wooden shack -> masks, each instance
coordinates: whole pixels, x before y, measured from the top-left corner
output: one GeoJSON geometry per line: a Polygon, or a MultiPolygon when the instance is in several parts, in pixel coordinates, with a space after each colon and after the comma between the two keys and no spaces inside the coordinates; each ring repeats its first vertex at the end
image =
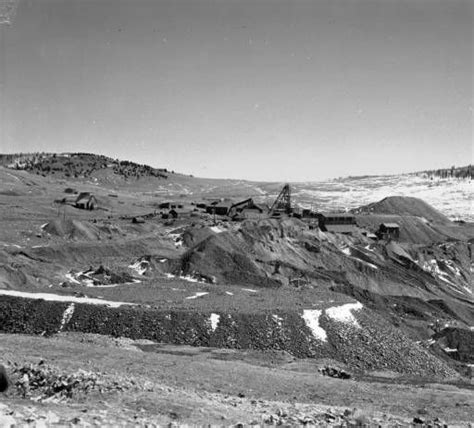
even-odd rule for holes
{"type": "Polygon", "coordinates": [[[399,239],[400,233],[400,226],[396,223],[382,223],[379,227],[377,234],[381,239],[399,239]]]}
{"type": "Polygon", "coordinates": [[[318,220],[319,228],[323,231],[333,232],[338,233],[351,233],[355,231],[357,227],[355,217],[352,213],[318,213],[318,220]]]}
{"type": "Polygon", "coordinates": [[[88,192],[81,192],[76,199],[75,203],[75,207],[81,209],[93,210],[93,209],[97,208],[97,200],[94,195],[88,192]]]}

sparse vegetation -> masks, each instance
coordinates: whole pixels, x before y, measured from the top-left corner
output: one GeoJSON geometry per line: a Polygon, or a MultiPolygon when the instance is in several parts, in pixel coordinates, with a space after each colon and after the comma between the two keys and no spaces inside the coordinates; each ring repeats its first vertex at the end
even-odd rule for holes
{"type": "Polygon", "coordinates": [[[150,166],[129,161],[121,161],[101,155],[86,153],[64,153],[60,154],[44,152],[27,154],[6,154],[0,155],[0,165],[13,169],[26,171],[40,175],[45,176],[52,174],[68,177],[81,178],[88,178],[98,171],[105,169],[111,169],[113,173],[127,180],[132,179],[139,179],[145,177],[152,177],[164,179],[168,177],[168,173],[167,169],[154,168],[150,166]]]}
{"type": "Polygon", "coordinates": [[[423,171],[416,174],[424,175],[430,177],[447,178],[470,179],[474,179],[474,169],[472,165],[466,165],[468,166],[459,167],[453,166],[450,168],[423,171]]]}

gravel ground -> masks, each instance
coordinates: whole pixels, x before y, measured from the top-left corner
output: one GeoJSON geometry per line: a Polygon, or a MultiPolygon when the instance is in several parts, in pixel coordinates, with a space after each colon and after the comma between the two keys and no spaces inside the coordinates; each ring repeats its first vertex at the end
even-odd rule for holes
{"type": "Polygon", "coordinates": [[[99,336],[68,333],[49,338],[23,335],[1,335],[2,354],[11,382],[10,390],[0,397],[0,426],[161,426],[212,425],[221,426],[277,425],[342,426],[405,426],[416,423],[420,426],[469,426],[474,405],[472,390],[468,386],[444,384],[401,384],[392,376],[387,376],[384,383],[365,381],[360,375],[356,380],[330,377],[319,368],[331,367],[332,360],[299,360],[284,353],[196,348],[185,346],[156,345],[159,352],[142,352],[132,341],[99,336]]]}

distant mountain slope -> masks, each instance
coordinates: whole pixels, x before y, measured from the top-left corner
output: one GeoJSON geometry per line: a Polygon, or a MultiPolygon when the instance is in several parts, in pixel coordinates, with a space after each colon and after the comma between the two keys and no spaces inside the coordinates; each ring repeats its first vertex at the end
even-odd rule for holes
{"type": "Polygon", "coordinates": [[[449,219],[440,212],[424,201],[418,198],[405,196],[391,196],[385,198],[378,202],[372,203],[361,207],[354,211],[363,213],[405,215],[421,217],[437,223],[448,223],[449,219]]]}
{"type": "MultiPolygon", "coordinates": [[[[285,182],[255,182],[244,180],[217,178],[205,178],[175,173],[164,168],[156,168],[127,161],[122,161],[105,156],[87,153],[21,153],[17,154],[0,154],[0,167],[6,167],[2,174],[5,178],[0,184],[0,192],[24,191],[19,184],[31,180],[37,180],[47,186],[55,185],[86,188],[98,194],[101,187],[106,196],[109,192],[138,192],[149,197],[166,198],[190,197],[197,201],[201,199],[216,199],[229,198],[237,201],[253,197],[259,204],[272,205],[285,182]]],[[[452,220],[474,221],[474,212],[472,208],[472,182],[470,178],[461,179],[437,173],[446,169],[408,174],[350,177],[311,182],[291,183],[292,201],[294,205],[321,212],[330,211],[345,211],[357,208],[391,196],[413,196],[424,200],[447,216],[452,220]]],[[[402,213],[426,217],[426,208],[417,205],[417,209],[405,206],[402,213]]],[[[393,214],[394,209],[398,214],[402,206],[379,208],[384,213],[393,214]]],[[[431,218],[442,222],[446,221],[436,213],[431,213],[431,218]]],[[[472,171],[470,166],[455,169],[454,171],[472,171]]]]}
{"type": "Polygon", "coordinates": [[[47,176],[53,175],[59,178],[87,178],[92,177],[96,174],[106,171],[119,176],[125,179],[129,179],[145,177],[153,177],[166,179],[169,172],[165,169],[159,169],[144,165],[128,161],[122,161],[101,155],[86,153],[41,153],[23,154],[4,154],[0,155],[0,165],[4,166],[11,169],[24,170],[38,175],[47,176]]]}

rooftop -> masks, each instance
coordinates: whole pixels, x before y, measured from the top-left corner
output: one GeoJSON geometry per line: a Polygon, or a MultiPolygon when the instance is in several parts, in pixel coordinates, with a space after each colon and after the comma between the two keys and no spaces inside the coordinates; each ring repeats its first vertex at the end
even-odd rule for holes
{"type": "Polygon", "coordinates": [[[326,225],[325,227],[328,232],[339,233],[353,233],[357,231],[357,226],[355,225],[326,225]]]}
{"type": "Polygon", "coordinates": [[[382,223],[381,226],[383,226],[387,228],[400,228],[400,226],[396,223],[382,223]]]}

